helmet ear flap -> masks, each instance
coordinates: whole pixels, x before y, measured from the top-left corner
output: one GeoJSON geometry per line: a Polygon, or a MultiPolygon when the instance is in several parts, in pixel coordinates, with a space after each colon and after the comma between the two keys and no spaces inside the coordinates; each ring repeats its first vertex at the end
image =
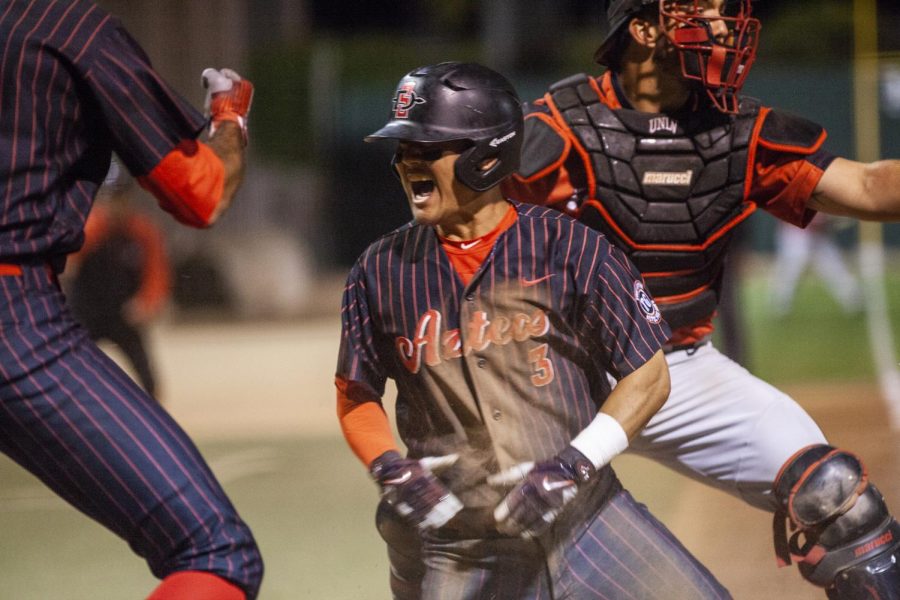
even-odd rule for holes
{"type": "Polygon", "coordinates": [[[474,145],[460,154],[454,166],[454,172],[456,179],[468,187],[478,192],[483,192],[497,185],[519,167],[522,141],[521,126],[519,126],[502,136],[491,139],[484,139],[474,140],[474,145]],[[494,163],[484,169],[484,162],[495,159],[494,163]]]}
{"type": "Polygon", "coordinates": [[[391,168],[394,175],[398,180],[401,180],[400,173],[398,167],[400,160],[400,151],[399,144],[392,156],[391,161],[391,168]]]}
{"type": "Polygon", "coordinates": [[[478,192],[483,192],[495,186],[507,173],[503,172],[500,158],[493,149],[485,145],[476,144],[459,155],[454,167],[454,172],[457,179],[466,186],[478,192]],[[483,171],[481,164],[492,158],[499,159],[489,168],[483,171]]]}

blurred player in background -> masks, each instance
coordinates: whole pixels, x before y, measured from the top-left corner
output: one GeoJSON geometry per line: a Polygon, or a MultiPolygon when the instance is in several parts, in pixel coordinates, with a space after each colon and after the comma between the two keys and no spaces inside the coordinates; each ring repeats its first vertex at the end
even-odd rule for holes
{"type": "Polygon", "coordinates": [[[399,597],[471,599],[616,598],[658,597],[692,599],[729,597],[724,589],[651,514],[622,488],[608,462],[624,448],[668,396],[668,377],[661,346],[670,333],[634,266],[599,235],[559,212],[507,201],[498,184],[518,167],[523,122],[520,103],[512,86],[500,74],[472,63],[444,63],[410,71],[398,85],[389,122],[366,139],[398,141],[394,162],[415,220],[370,244],[349,275],[342,306],[342,337],[336,378],[339,417],[346,440],[382,490],[379,529],[394,553],[421,552],[423,584],[392,577],[392,590],[399,597]],[[402,456],[381,403],[388,377],[397,384],[397,426],[409,454],[402,456]],[[607,375],[619,381],[612,392],[607,375]]]}
{"type": "Polygon", "coordinates": [[[791,224],[804,228],[818,211],[875,220],[900,217],[900,161],[864,164],[834,156],[822,148],[826,133],[820,125],[739,95],[756,53],[760,24],[751,14],[751,0],[604,0],[600,44],[594,59],[609,69],[599,78],[576,74],[555,84],[527,112],[522,168],[506,191],[510,197],[565,210],[601,233],[633,259],[673,331],[665,349],[672,379],[670,398],[631,445],[630,450],[733,494],[752,505],[775,513],[776,552],[784,564],[796,560],[805,579],[825,588],[830,599],[900,598],[900,529],[858,457],[829,445],[818,426],[793,400],[718,352],[710,340],[728,246],[737,227],[758,207],[791,224]]]}
{"type": "Polygon", "coordinates": [[[842,250],[834,236],[840,220],[822,213],[815,216],[804,230],[781,221],[777,221],[775,233],[776,250],[770,284],[770,294],[772,313],[778,317],[784,317],[790,313],[801,278],[810,266],[823,282],[844,313],[850,315],[859,313],[863,308],[861,283],[845,261],[842,250]]]}
{"type": "Polygon", "coordinates": [[[164,309],[170,296],[171,277],[163,233],[151,218],[133,206],[134,182],[114,160],[109,173],[99,191],[85,227],[85,241],[80,251],[70,257],[63,284],[75,318],[84,325],[95,342],[106,340],[116,345],[128,360],[140,384],[149,395],[160,401],[157,382],[146,338],[146,328],[164,309]]]}
{"type": "Polygon", "coordinates": [[[5,47],[0,59],[0,222],[0,449],[79,510],[121,537],[162,581],[149,598],[156,600],[243,600],[257,597],[263,566],[255,540],[187,435],[155,401],[99,350],[68,310],[57,278],[70,254],[81,248],[85,221],[115,152],[132,175],[177,219],[196,228],[212,225],[230,204],[243,176],[246,123],[253,86],[231,71],[203,71],[211,122],[176,94],[152,67],[143,51],[117,20],[90,1],[8,0],[0,13],[0,37],[5,47]],[[210,124],[208,142],[195,139],[210,124]]]}

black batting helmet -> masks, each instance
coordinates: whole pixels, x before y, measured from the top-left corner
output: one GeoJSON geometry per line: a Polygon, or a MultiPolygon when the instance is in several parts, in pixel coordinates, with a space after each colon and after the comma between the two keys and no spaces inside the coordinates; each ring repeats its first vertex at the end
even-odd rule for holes
{"type": "Polygon", "coordinates": [[[659,0],[601,0],[600,31],[601,43],[594,55],[594,59],[597,63],[607,66],[611,66],[608,62],[608,55],[614,44],[617,34],[628,22],[646,6],[659,5],[659,0]]]}
{"type": "Polygon", "coordinates": [[[434,143],[464,141],[471,143],[471,147],[462,152],[455,165],[455,176],[462,183],[475,191],[486,191],[519,168],[522,141],[523,115],[520,100],[512,84],[500,74],[484,66],[473,63],[446,62],[414,69],[401,79],[395,92],[390,119],[383,127],[366,137],[366,141],[385,139],[423,143],[434,143]],[[488,171],[479,167],[488,159],[498,159],[488,171]]]}

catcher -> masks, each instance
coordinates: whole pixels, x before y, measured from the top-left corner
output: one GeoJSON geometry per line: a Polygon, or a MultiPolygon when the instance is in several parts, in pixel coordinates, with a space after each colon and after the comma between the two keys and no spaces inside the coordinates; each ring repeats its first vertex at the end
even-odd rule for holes
{"type": "Polygon", "coordinates": [[[830,445],[816,423],[795,401],[717,351],[711,342],[712,321],[719,303],[724,262],[736,227],[759,207],[789,224],[805,228],[818,211],[864,219],[883,220],[900,218],[900,161],[865,164],[837,157],[824,149],[825,131],[820,125],[739,94],[756,54],[760,24],[751,14],[751,0],[605,0],[599,47],[594,58],[609,69],[599,78],[576,74],[555,84],[528,110],[522,168],[505,190],[514,198],[568,211],[628,254],[643,275],[673,333],[664,348],[672,379],[670,397],[629,449],[732,494],[755,506],[775,513],[775,550],[782,564],[797,561],[802,576],[836,599],[900,599],[900,529],[858,456],[830,445]]]}

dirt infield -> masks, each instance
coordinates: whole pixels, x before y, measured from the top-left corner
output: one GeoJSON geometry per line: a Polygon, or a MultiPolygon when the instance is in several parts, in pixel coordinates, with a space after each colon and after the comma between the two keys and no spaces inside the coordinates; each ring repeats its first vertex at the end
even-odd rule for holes
{"type": "MultiPolygon", "coordinates": [[[[152,337],[159,350],[160,377],[166,405],[187,430],[200,440],[278,437],[340,436],[334,412],[333,374],[340,326],[334,318],[302,323],[222,326],[160,327],[152,337]]],[[[771,544],[771,517],[724,494],[674,474],[642,459],[625,457],[615,463],[625,484],[660,517],[739,599],[823,599],[824,594],[803,582],[794,568],[777,570],[771,544]]],[[[784,388],[814,416],[833,443],[852,450],[864,457],[872,478],[896,512],[900,510],[900,435],[890,430],[888,416],[875,385],[868,383],[830,383],[818,385],[797,385],[784,388]]]]}
{"type": "MultiPolygon", "coordinates": [[[[678,476],[642,459],[627,458],[617,465],[621,477],[636,496],[641,497],[676,534],[694,554],[712,570],[737,599],[796,600],[823,600],[825,594],[803,582],[795,568],[777,569],[771,542],[772,519],[769,514],[749,507],[731,496],[678,476]]],[[[876,483],[895,513],[900,510],[900,436],[888,428],[889,419],[876,387],[868,383],[829,383],[825,384],[784,386],[784,390],[805,407],[821,426],[832,443],[856,452],[865,459],[872,481],[876,483]]]]}

